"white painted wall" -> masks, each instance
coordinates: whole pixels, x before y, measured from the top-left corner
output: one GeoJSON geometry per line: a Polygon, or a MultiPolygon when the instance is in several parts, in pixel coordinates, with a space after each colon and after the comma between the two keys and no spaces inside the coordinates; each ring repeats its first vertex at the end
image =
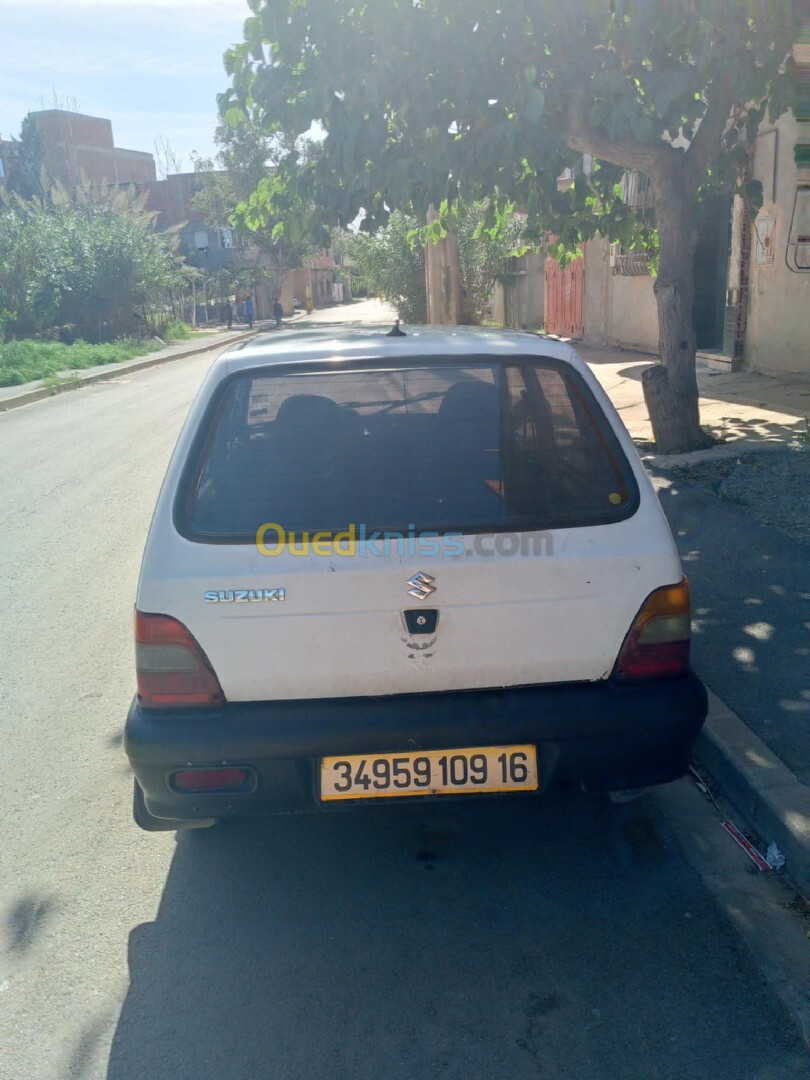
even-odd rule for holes
{"type": "Polygon", "coordinates": [[[749,310],[746,336],[745,363],[752,370],[774,373],[810,373],[810,271],[795,273],[787,267],[785,257],[797,185],[797,171],[793,154],[799,126],[792,113],[787,113],[774,125],[763,124],[756,141],[753,175],[763,183],[764,204],[758,218],[775,217],[774,262],[770,265],[758,265],[756,261],[756,235],[752,239],[749,292],[749,310]]]}
{"type": "Polygon", "coordinates": [[[653,290],[654,280],[651,276],[639,277],[626,277],[614,275],[609,264],[609,245],[606,239],[599,237],[585,243],[585,290],[584,303],[585,341],[597,345],[619,345],[626,348],[658,353],[658,328],[657,309],[653,290]]]}
{"type": "Polygon", "coordinates": [[[613,343],[621,343],[628,347],[657,353],[659,337],[657,307],[653,290],[654,280],[650,275],[643,277],[632,277],[612,276],[613,289],[610,338],[613,343]]]}

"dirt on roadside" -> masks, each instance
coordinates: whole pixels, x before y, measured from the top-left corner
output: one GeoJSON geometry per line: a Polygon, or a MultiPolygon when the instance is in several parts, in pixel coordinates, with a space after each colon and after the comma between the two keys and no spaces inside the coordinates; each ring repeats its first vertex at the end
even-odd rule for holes
{"type": "Polygon", "coordinates": [[[666,471],[674,477],[699,484],[720,498],[747,508],[758,523],[778,528],[797,541],[810,545],[810,448],[786,448],[782,450],[747,454],[743,456],[674,467],[666,471]]]}

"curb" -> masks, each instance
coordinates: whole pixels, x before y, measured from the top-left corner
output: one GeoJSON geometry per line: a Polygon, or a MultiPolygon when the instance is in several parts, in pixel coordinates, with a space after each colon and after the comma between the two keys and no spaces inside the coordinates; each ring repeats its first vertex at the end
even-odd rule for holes
{"type": "Polygon", "coordinates": [[[653,467],[663,471],[695,465],[725,461],[767,453],[787,452],[790,448],[790,441],[786,439],[757,440],[752,438],[742,438],[738,440],[733,440],[704,449],[668,455],[643,452],[640,455],[645,466],[653,467]]]}
{"type": "Polygon", "coordinates": [[[77,381],[61,386],[41,386],[0,402],[0,413],[8,412],[18,407],[74,390],[98,382],[119,377],[124,374],[138,371],[196,355],[219,348],[223,350],[238,341],[252,337],[262,331],[252,330],[214,343],[202,344],[166,356],[150,355],[122,362],[113,369],[105,366],[106,370],[102,371],[87,370],[74,376],[77,381]]]}
{"type": "Polygon", "coordinates": [[[810,896],[810,791],[720,698],[708,690],[709,713],[695,746],[694,757],[703,766],[744,819],[766,843],[775,842],[785,856],[785,874],[805,897],[810,896]]]}

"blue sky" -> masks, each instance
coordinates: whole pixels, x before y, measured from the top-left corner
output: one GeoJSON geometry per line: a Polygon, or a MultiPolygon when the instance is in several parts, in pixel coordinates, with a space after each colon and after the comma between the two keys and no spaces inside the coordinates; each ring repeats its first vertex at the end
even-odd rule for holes
{"type": "Polygon", "coordinates": [[[242,37],[242,23],[250,13],[245,0],[0,0],[0,34],[3,46],[0,64],[0,136],[16,136],[27,111],[53,107],[53,94],[75,99],[80,112],[111,118],[117,146],[153,152],[157,135],[166,137],[185,168],[189,168],[192,150],[207,156],[213,153],[213,130],[217,120],[216,95],[229,85],[221,62],[224,50],[242,37]]]}

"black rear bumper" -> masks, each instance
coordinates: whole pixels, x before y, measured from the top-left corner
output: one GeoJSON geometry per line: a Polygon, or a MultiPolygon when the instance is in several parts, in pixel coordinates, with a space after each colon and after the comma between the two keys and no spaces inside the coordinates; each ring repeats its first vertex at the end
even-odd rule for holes
{"type": "Polygon", "coordinates": [[[423,694],[229,704],[218,710],[147,710],[133,703],[126,721],[125,748],[150,813],[159,818],[186,820],[319,809],[318,760],[321,756],[399,752],[472,746],[536,743],[540,790],[576,784],[594,792],[643,787],[676,779],[686,771],[691,750],[707,712],[706,691],[696,676],[691,673],[676,679],[630,683],[604,682],[423,694]],[[251,766],[257,780],[253,790],[237,793],[180,794],[171,789],[168,778],[175,768],[227,765],[251,766]]]}

